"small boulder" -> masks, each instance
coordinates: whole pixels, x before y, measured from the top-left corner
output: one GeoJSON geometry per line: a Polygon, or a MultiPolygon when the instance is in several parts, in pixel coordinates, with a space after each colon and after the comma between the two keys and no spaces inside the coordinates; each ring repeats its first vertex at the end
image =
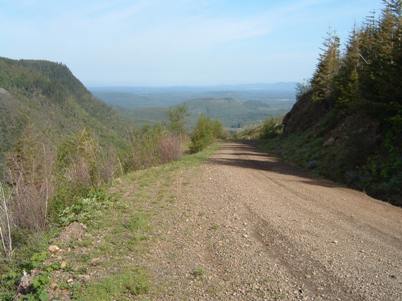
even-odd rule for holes
{"type": "Polygon", "coordinates": [[[56,245],[51,245],[48,247],[48,251],[52,254],[55,254],[61,251],[60,247],[59,247],[56,245]]]}
{"type": "Polygon", "coordinates": [[[6,89],[2,88],[0,88],[0,95],[5,95],[9,96],[10,95],[8,91],[6,89]]]}
{"type": "Polygon", "coordinates": [[[97,257],[99,258],[94,258],[90,261],[90,265],[92,266],[96,266],[101,262],[101,258],[97,257]]]}
{"type": "Polygon", "coordinates": [[[62,261],[60,265],[61,270],[62,269],[65,269],[67,266],[67,262],[66,261],[62,261]]]}
{"type": "Polygon", "coordinates": [[[59,236],[59,240],[64,243],[68,243],[72,241],[79,240],[83,239],[84,236],[86,231],[86,227],[83,223],[73,222],[64,229],[59,236]]]}

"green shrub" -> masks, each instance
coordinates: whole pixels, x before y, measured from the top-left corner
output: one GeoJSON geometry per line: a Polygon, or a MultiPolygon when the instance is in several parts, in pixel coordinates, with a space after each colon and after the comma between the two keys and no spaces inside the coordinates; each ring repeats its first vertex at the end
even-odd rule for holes
{"type": "Polygon", "coordinates": [[[267,139],[276,137],[282,133],[283,129],[283,127],[281,119],[277,118],[267,118],[263,123],[261,128],[260,137],[262,139],[267,139]]]}
{"type": "Polygon", "coordinates": [[[97,187],[102,183],[101,176],[101,150],[98,143],[88,130],[85,129],[69,137],[57,148],[57,157],[55,166],[55,170],[57,181],[56,193],[52,209],[55,209],[57,212],[74,203],[76,199],[87,194],[93,189],[97,187]]]}
{"type": "Polygon", "coordinates": [[[169,132],[166,128],[161,125],[157,125],[153,126],[147,126],[141,129],[133,131],[131,135],[131,151],[125,163],[125,170],[136,170],[158,165],[174,160],[176,160],[180,157],[182,152],[181,147],[181,137],[174,133],[169,132]]]}
{"type": "Polygon", "coordinates": [[[66,226],[74,222],[79,222],[83,223],[87,225],[92,225],[96,217],[100,216],[105,210],[110,207],[113,201],[103,190],[99,189],[89,193],[87,196],[83,197],[78,200],[72,205],[65,208],[59,213],[58,218],[58,223],[62,226],[66,226]]]}
{"type": "Polygon", "coordinates": [[[190,152],[194,153],[199,152],[212,143],[217,138],[222,137],[223,133],[223,126],[219,121],[211,119],[202,114],[199,118],[191,136],[190,152]]]}
{"type": "Polygon", "coordinates": [[[178,136],[181,136],[186,134],[185,124],[186,122],[186,117],[189,115],[187,106],[184,104],[185,105],[180,105],[169,109],[168,114],[169,119],[168,128],[170,132],[178,136]]]}

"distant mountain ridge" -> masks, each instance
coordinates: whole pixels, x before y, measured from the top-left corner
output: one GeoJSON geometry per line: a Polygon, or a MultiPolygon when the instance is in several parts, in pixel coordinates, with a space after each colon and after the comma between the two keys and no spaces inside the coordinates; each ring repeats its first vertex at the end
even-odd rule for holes
{"type": "Polygon", "coordinates": [[[193,86],[151,87],[94,87],[90,88],[91,92],[100,99],[113,106],[117,106],[130,109],[144,107],[167,107],[179,104],[194,99],[223,97],[228,97],[243,100],[256,100],[264,102],[281,99],[288,100],[295,100],[296,86],[296,82],[286,82],[284,83],[260,84],[226,85],[204,86],[193,86]]]}
{"type": "Polygon", "coordinates": [[[105,87],[91,88],[93,94],[118,110],[129,119],[139,125],[152,124],[166,120],[168,108],[185,103],[189,111],[188,125],[190,128],[201,113],[213,118],[221,119],[225,127],[235,129],[261,121],[270,116],[283,115],[288,112],[295,101],[296,83],[292,82],[285,83],[232,85],[167,87],[105,87]]]}

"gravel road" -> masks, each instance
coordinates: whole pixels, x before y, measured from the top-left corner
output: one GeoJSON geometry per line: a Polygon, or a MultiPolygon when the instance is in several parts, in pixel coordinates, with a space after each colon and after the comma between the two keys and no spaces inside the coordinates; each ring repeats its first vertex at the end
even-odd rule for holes
{"type": "Polygon", "coordinates": [[[226,142],[211,159],[200,167],[178,174],[174,191],[176,199],[156,220],[153,246],[144,261],[150,272],[156,287],[149,297],[153,300],[402,300],[402,209],[374,199],[362,193],[313,176],[305,171],[281,162],[276,158],[256,151],[251,145],[226,142]]]}

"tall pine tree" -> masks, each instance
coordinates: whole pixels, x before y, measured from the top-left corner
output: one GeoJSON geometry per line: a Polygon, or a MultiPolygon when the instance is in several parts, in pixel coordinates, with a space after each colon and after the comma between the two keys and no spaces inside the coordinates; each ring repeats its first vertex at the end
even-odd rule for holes
{"type": "Polygon", "coordinates": [[[324,47],[323,52],[320,56],[316,71],[311,82],[313,93],[313,101],[320,101],[327,100],[332,94],[334,86],[333,85],[333,80],[339,69],[340,65],[340,53],[339,49],[340,45],[340,41],[338,37],[334,34],[329,34],[327,38],[324,43],[324,47]]]}
{"type": "Polygon", "coordinates": [[[341,66],[338,74],[335,79],[335,95],[337,103],[343,105],[353,103],[359,101],[360,97],[360,89],[359,82],[360,84],[359,74],[361,67],[362,63],[366,63],[360,53],[360,34],[354,29],[350,37],[347,47],[345,55],[342,60],[341,66]]]}

